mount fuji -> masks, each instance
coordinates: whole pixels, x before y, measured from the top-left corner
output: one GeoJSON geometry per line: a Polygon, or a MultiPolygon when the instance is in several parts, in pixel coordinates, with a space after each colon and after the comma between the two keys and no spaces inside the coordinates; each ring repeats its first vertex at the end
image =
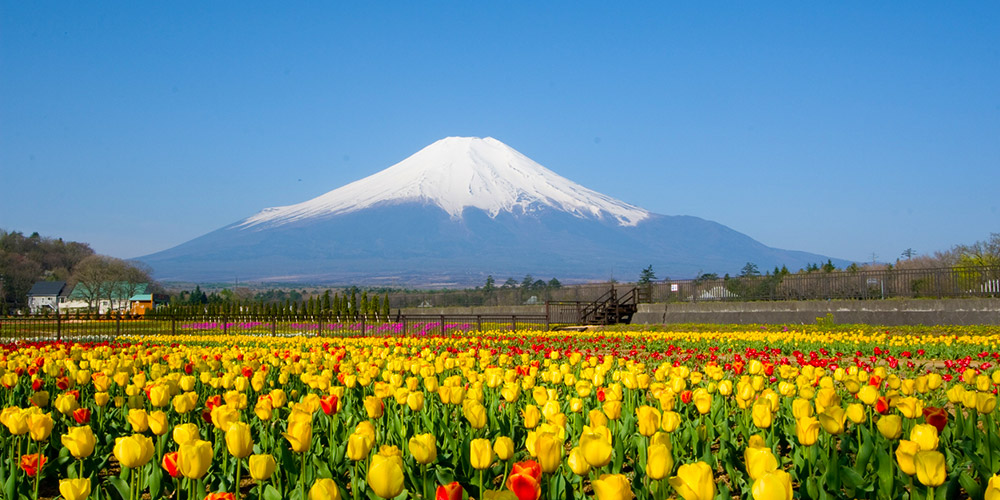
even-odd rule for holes
{"type": "MultiPolygon", "coordinates": [[[[659,276],[694,277],[698,272],[736,273],[749,261],[763,270],[782,265],[795,269],[828,260],[822,255],[770,248],[726,226],[696,217],[659,215],[589,189],[562,177],[494,138],[449,137],[435,142],[393,166],[305,202],[282,207],[267,208],[247,218],[167,250],[137,259],[150,265],[159,280],[204,282],[240,279],[260,281],[418,285],[479,285],[489,273],[499,280],[531,274],[538,277],[556,277],[563,281],[609,279],[611,271],[621,276],[638,276],[640,270],[651,264],[659,276]]],[[[833,259],[840,266],[848,262],[833,259]]]]}

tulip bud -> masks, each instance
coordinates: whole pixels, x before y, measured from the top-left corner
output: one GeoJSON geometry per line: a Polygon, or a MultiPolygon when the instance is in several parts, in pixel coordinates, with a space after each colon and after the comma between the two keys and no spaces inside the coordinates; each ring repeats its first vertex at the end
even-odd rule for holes
{"type": "Polygon", "coordinates": [[[945,458],[943,454],[937,451],[919,451],[914,456],[914,462],[917,479],[920,483],[930,487],[936,487],[942,485],[947,477],[946,470],[945,458]]]}
{"type": "Polygon", "coordinates": [[[887,415],[882,417],[876,422],[876,426],[884,438],[892,440],[898,439],[901,435],[902,429],[902,420],[900,416],[896,415],[887,415]]]}
{"type": "Polygon", "coordinates": [[[72,427],[67,430],[67,433],[61,436],[62,445],[66,447],[74,458],[81,459],[88,457],[93,453],[96,443],[96,439],[90,426],[84,426],[80,427],[72,427]]]}
{"type": "Polygon", "coordinates": [[[417,462],[424,465],[429,464],[435,461],[437,457],[436,443],[436,439],[433,434],[428,433],[413,436],[409,441],[409,450],[411,454],[417,462]]]}
{"type": "Polygon", "coordinates": [[[368,484],[379,497],[387,499],[394,498],[402,492],[404,485],[404,473],[403,468],[404,464],[397,448],[393,446],[383,446],[377,454],[372,457],[367,476],[368,484]]]}
{"type": "Polygon", "coordinates": [[[471,464],[474,469],[481,470],[488,468],[493,460],[493,451],[489,440],[485,439],[474,439],[470,444],[470,458],[471,464]]]}
{"type": "Polygon", "coordinates": [[[250,432],[250,426],[242,422],[234,422],[225,434],[225,438],[228,450],[230,454],[239,459],[249,456],[253,451],[253,441],[250,432]]]}
{"type": "Polygon", "coordinates": [[[592,482],[593,489],[598,500],[632,500],[634,497],[629,480],[624,475],[618,474],[604,474],[598,479],[592,482]]]}
{"type": "Polygon", "coordinates": [[[341,498],[339,488],[332,478],[318,478],[308,492],[308,500],[340,500],[341,498]]]}
{"type": "Polygon", "coordinates": [[[493,449],[498,459],[502,461],[508,460],[514,455],[514,445],[513,440],[509,437],[501,436],[496,438],[496,441],[494,442],[493,449]]]}
{"type": "Polygon", "coordinates": [[[257,481],[266,481],[271,477],[276,468],[276,462],[273,456],[269,454],[259,454],[255,455],[251,455],[249,459],[249,469],[252,478],[257,481]]]}
{"type": "Polygon", "coordinates": [[[707,463],[699,461],[693,464],[686,464],[682,465],[678,468],[677,475],[669,479],[670,485],[686,500],[712,500],[715,496],[715,483],[711,467],[707,463]]]}
{"type": "Polygon", "coordinates": [[[673,466],[673,460],[670,448],[664,444],[651,444],[647,450],[647,456],[646,473],[651,479],[658,480],[668,477],[672,470],[673,466]]]}
{"type": "Polygon", "coordinates": [[[90,478],[82,478],[78,479],[62,479],[59,483],[59,492],[65,500],[83,500],[89,497],[91,492],[91,482],[90,478]]]}

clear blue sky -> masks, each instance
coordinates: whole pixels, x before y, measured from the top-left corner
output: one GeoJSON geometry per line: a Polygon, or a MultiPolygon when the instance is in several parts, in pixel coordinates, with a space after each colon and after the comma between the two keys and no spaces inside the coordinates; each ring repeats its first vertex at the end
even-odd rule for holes
{"type": "Polygon", "coordinates": [[[496,137],[549,168],[585,186],[658,213],[693,215],[720,222],[771,246],[815,252],[845,259],[893,261],[908,247],[924,254],[983,239],[1000,230],[1000,5],[996,2],[567,2],[150,2],[28,2],[1,0],[0,5],[0,228],[88,242],[101,253],[130,258],[173,246],[267,208],[303,201],[388,167],[438,139],[452,135],[496,137]]]}

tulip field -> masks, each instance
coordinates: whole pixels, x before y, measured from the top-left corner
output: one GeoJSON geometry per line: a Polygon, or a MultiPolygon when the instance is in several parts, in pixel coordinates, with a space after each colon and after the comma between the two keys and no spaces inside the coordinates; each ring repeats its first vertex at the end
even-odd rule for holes
{"type": "Polygon", "coordinates": [[[1000,432],[995,411],[1000,380],[1000,328],[950,327],[899,330],[708,326],[677,330],[562,332],[496,330],[445,335],[337,337],[195,336],[124,337],[114,344],[0,343],[0,500],[47,498],[84,499],[418,499],[599,500],[725,499],[1000,499],[1000,432]]]}

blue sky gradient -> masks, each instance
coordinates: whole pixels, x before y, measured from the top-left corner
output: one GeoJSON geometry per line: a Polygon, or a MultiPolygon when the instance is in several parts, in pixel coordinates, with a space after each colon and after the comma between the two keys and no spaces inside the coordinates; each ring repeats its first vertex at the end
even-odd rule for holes
{"type": "Polygon", "coordinates": [[[494,136],[552,170],[587,187],[665,215],[693,215],[720,222],[772,246],[861,261],[894,261],[907,247],[924,254],[983,239],[1000,228],[1000,2],[765,3],[449,2],[318,3],[208,2],[135,3],[23,2],[0,0],[0,228],[90,242],[97,252],[131,258],[171,247],[269,207],[300,202],[386,168],[441,137],[494,136]]]}

